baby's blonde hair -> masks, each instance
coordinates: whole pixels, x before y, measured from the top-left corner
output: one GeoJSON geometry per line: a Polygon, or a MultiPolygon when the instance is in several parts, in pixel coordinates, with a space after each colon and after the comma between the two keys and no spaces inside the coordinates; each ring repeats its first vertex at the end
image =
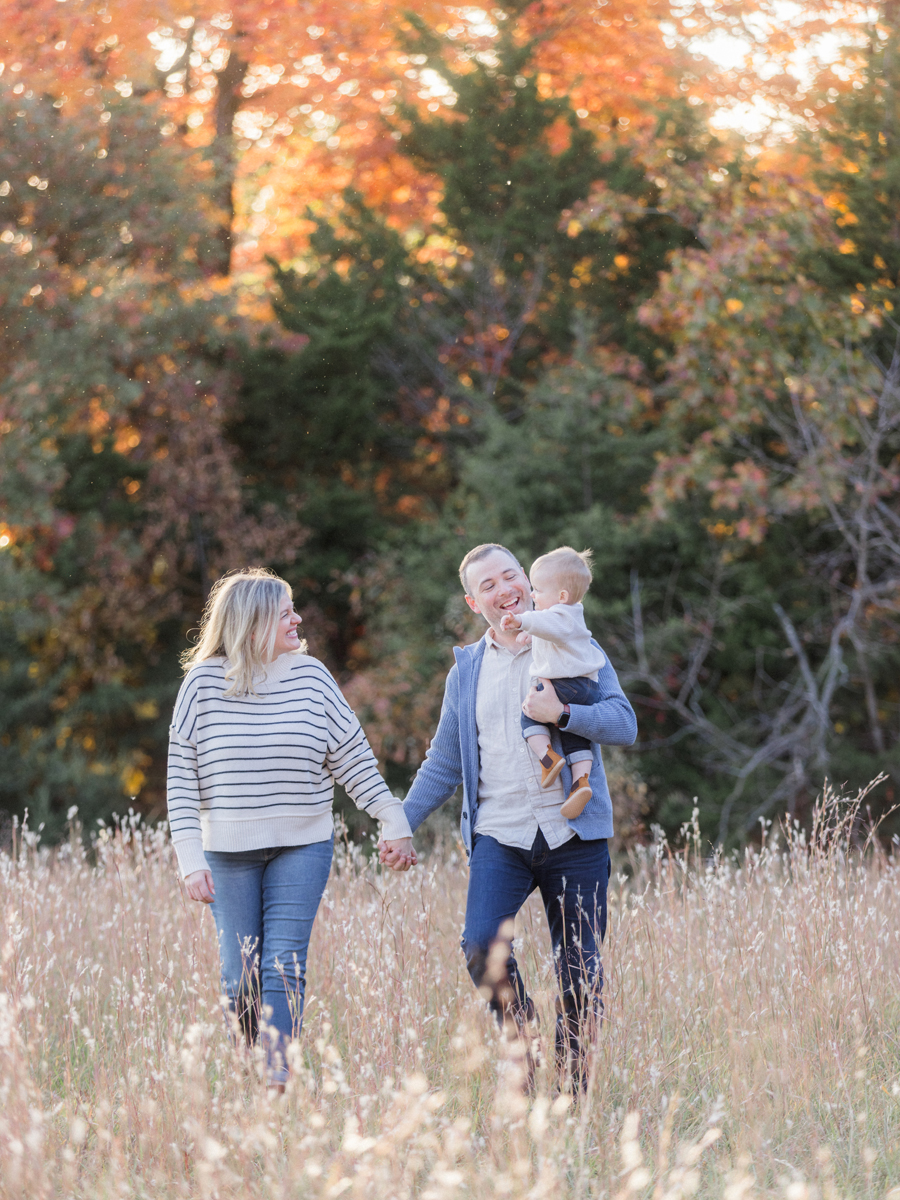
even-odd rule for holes
{"type": "MultiPolygon", "coordinates": [[[[226,698],[255,694],[254,679],[260,676],[273,651],[279,617],[286,596],[292,603],[292,590],[289,584],[266,568],[247,568],[224,575],[212,586],[201,620],[199,637],[195,646],[181,655],[181,663],[185,670],[212,657],[223,655],[230,661],[226,679],[232,685],[223,694],[226,698]]],[[[300,642],[298,651],[306,652],[306,642],[300,642]]]]}
{"type": "Polygon", "coordinates": [[[593,556],[591,549],[578,552],[568,545],[553,550],[535,560],[531,568],[531,574],[540,569],[551,573],[560,591],[566,590],[569,596],[569,603],[580,603],[589,589],[592,579],[591,563],[593,556]]]}

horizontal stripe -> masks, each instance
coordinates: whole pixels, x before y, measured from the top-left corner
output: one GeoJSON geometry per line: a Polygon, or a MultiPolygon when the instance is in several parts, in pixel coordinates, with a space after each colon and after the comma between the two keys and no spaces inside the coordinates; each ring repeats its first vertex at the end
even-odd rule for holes
{"type": "MultiPolygon", "coordinates": [[[[254,737],[257,730],[294,728],[298,725],[307,726],[316,731],[327,733],[327,724],[324,720],[319,724],[310,720],[305,716],[296,715],[291,721],[279,720],[254,722],[254,737]]],[[[217,714],[215,720],[197,723],[197,729],[204,732],[208,729],[219,730],[223,731],[222,736],[227,736],[226,731],[230,729],[240,730],[247,732],[245,722],[238,720],[226,720],[224,716],[217,714]]]]}
{"type": "Polygon", "coordinates": [[[322,746],[311,746],[299,741],[293,744],[278,743],[273,745],[253,745],[239,744],[230,746],[219,744],[198,751],[197,760],[207,768],[212,767],[222,762],[243,760],[249,762],[279,760],[294,761],[304,756],[309,763],[317,762],[322,766],[325,757],[322,746]]]}
{"type": "Polygon", "coordinates": [[[199,795],[203,800],[229,800],[240,799],[245,807],[253,808],[259,799],[283,795],[287,801],[303,796],[316,798],[332,790],[328,783],[318,787],[298,787],[294,781],[284,779],[269,781],[255,785],[246,779],[231,781],[219,780],[212,788],[203,782],[200,786],[199,795]]]}
{"type": "Polygon", "coordinates": [[[264,802],[254,801],[252,808],[248,810],[247,805],[222,806],[224,811],[239,812],[243,814],[276,808],[283,808],[287,810],[293,810],[299,807],[304,808],[312,808],[330,806],[330,797],[325,801],[317,802],[313,800],[291,802],[283,798],[264,802]]]}
{"type": "Polygon", "coordinates": [[[204,779],[211,779],[224,775],[241,775],[252,779],[263,773],[283,771],[288,775],[292,773],[300,774],[305,777],[321,777],[325,770],[322,764],[300,762],[287,756],[268,756],[257,761],[245,758],[227,757],[211,761],[202,756],[199,760],[199,768],[204,779]]]}

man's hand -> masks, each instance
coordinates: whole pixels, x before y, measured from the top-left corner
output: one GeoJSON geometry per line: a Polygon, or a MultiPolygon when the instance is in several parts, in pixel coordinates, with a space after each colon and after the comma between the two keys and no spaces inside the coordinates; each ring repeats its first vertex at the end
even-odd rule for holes
{"type": "Polygon", "coordinates": [[[539,679],[543,686],[542,691],[533,686],[528,693],[522,707],[525,715],[541,724],[556,724],[564,709],[564,705],[559,699],[551,681],[547,679],[539,679]]]}
{"type": "Polygon", "coordinates": [[[190,899],[207,904],[213,901],[215,894],[215,889],[211,872],[207,870],[200,870],[191,873],[185,877],[184,882],[185,889],[190,899]]]}
{"type": "Polygon", "coordinates": [[[519,617],[511,613],[506,613],[501,619],[501,630],[505,631],[514,630],[520,630],[522,626],[519,617]]]}
{"type": "Polygon", "coordinates": [[[379,861],[394,871],[406,871],[411,866],[417,865],[417,857],[411,837],[399,839],[379,839],[378,845],[379,851],[379,861]]]}

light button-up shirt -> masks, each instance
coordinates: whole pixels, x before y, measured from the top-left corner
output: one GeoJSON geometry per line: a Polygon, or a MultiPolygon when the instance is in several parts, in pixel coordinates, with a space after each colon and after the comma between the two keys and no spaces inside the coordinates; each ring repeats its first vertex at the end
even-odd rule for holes
{"type": "Polygon", "coordinates": [[[484,637],[486,645],[477,684],[476,716],[479,756],[478,806],[475,828],[475,835],[490,835],[503,844],[529,850],[540,828],[550,848],[554,849],[576,835],[559,811],[565,798],[560,779],[545,790],[540,787],[541,766],[522,735],[520,720],[523,704],[532,681],[533,671],[531,647],[524,646],[511,650],[495,642],[490,627],[484,637]]]}

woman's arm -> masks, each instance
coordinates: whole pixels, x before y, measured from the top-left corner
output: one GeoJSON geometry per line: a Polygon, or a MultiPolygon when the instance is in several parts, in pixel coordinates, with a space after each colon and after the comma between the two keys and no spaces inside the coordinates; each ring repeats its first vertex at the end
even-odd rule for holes
{"type": "Polygon", "coordinates": [[[199,814],[200,796],[196,740],[196,700],[195,681],[189,676],[183,683],[178,696],[169,733],[169,744],[167,778],[167,802],[170,831],[182,878],[209,870],[203,851],[199,814]]]}
{"type": "Polygon", "coordinates": [[[324,707],[328,724],[328,745],[324,764],[332,777],[343,786],[356,806],[382,822],[381,836],[387,842],[396,842],[412,836],[401,802],[392,795],[379,771],[377,762],[358,720],[329,673],[322,668],[329,701],[324,707]]]}

